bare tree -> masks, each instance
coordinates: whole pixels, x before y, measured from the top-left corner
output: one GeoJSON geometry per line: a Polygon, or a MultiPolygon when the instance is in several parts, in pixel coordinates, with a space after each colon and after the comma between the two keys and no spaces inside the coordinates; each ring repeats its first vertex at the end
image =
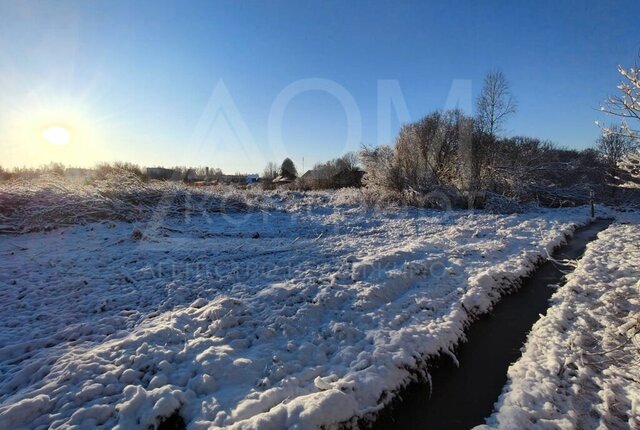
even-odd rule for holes
{"type": "Polygon", "coordinates": [[[297,182],[297,186],[302,189],[334,189],[346,187],[360,187],[362,184],[362,177],[364,172],[358,168],[358,157],[354,152],[349,152],[341,157],[333,159],[323,163],[318,163],[314,165],[313,169],[301,177],[297,182]]]}
{"type": "Polygon", "coordinates": [[[630,188],[640,189],[640,150],[637,149],[631,152],[630,152],[623,157],[618,164],[618,168],[623,172],[623,187],[630,188]]]}
{"type": "Polygon", "coordinates": [[[602,135],[596,142],[596,148],[605,163],[611,168],[615,169],[618,164],[634,147],[634,142],[625,132],[620,126],[611,126],[605,128],[610,131],[602,135]]]}
{"type": "Polygon", "coordinates": [[[267,180],[271,180],[275,178],[279,173],[279,169],[278,165],[274,162],[268,162],[264,169],[263,174],[263,179],[267,180]]]}
{"type": "Polygon", "coordinates": [[[640,130],[637,125],[640,124],[640,70],[637,66],[626,69],[618,65],[618,71],[623,78],[623,80],[618,88],[623,94],[609,97],[605,102],[605,105],[601,107],[601,111],[614,116],[622,118],[622,124],[619,128],[607,127],[603,128],[603,136],[617,135],[627,139],[636,145],[635,149],[629,151],[619,159],[617,163],[625,182],[624,186],[635,188],[640,188],[640,149],[636,146],[640,144],[640,130]],[[632,120],[632,124],[628,123],[632,120]]]}
{"type": "Polygon", "coordinates": [[[10,179],[11,177],[11,172],[5,169],[1,166],[0,167],[0,181],[10,179]]]}
{"type": "Polygon", "coordinates": [[[506,119],[517,111],[517,104],[515,99],[511,93],[509,84],[503,73],[499,69],[488,73],[484,79],[484,85],[476,103],[477,115],[477,119],[482,131],[494,137],[502,130],[506,119]]]}
{"type": "Polygon", "coordinates": [[[359,162],[358,155],[354,152],[347,152],[341,157],[335,160],[335,163],[339,166],[341,170],[345,170],[350,171],[359,170],[359,162]]]}
{"type": "Polygon", "coordinates": [[[640,70],[638,67],[626,69],[618,65],[618,71],[623,78],[623,82],[617,87],[621,90],[622,95],[612,96],[607,99],[601,109],[605,113],[622,118],[622,126],[615,130],[605,127],[604,134],[610,134],[615,133],[624,135],[634,140],[635,142],[640,143],[640,130],[629,124],[628,119],[640,124],[640,70]]]}

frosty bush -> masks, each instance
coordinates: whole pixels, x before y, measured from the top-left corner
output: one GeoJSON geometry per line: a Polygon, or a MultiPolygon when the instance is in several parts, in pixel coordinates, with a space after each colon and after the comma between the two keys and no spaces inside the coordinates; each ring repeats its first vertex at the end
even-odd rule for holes
{"type": "Polygon", "coordinates": [[[133,175],[141,179],[147,179],[141,168],[136,164],[125,162],[116,162],[112,163],[98,163],[95,168],[94,178],[103,180],[115,175],[119,175],[126,171],[127,176],[133,175]]]}
{"type": "Polygon", "coordinates": [[[619,178],[622,182],[622,186],[626,188],[640,189],[640,149],[638,149],[629,152],[622,157],[618,163],[618,167],[620,171],[620,176],[619,178]]]}
{"type": "Polygon", "coordinates": [[[480,161],[483,155],[480,145],[484,141],[480,138],[481,134],[474,125],[474,120],[458,110],[435,112],[414,123],[403,125],[394,146],[382,146],[375,148],[362,148],[360,155],[365,171],[364,184],[380,193],[395,192],[404,203],[439,207],[443,205],[443,200],[447,201],[446,206],[458,206],[462,204],[479,189],[479,180],[482,163],[480,161]]]}
{"type": "Polygon", "coordinates": [[[528,137],[494,138],[475,125],[474,120],[458,111],[434,112],[419,121],[402,127],[393,147],[364,148],[360,155],[366,171],[365,184],[379,193],[393,193],[405,203],[431,207],[442,207],[442,200],[448,200],[449,207],[483,207],[491,200],[492,211],[497,204],[502,212],[510,207],[517,209],[515,205],[506,202],[533,202],[548,206],[570,206],[589,203],[591,191],[605,184],[605,170],[602,161],[594,151],[585,150],[581,152],[557,148],[550,142],[528,137]],[[498,195],[502,197],[498,205],[498,195]]]}
{"type": "Polygon", "coordinates": [[[405,125],[401,129],[395,145],[395,158],[403,180],[403,187],[423,193],[431,192],[435,188],[443,186],[453,186],[462,190],[469,185],[464,182],[470,172],[466,169],[471,167],[462,162],[466,158],[472,156],[471,152],[473,144],[473,120],[458,110],[435,112],[414,123],[405,125]]]}
{"type": "Polygon", "coordinates": [[[364,147],[359,154],[365,171],[364,182],[369,189],[379,189],[384,192],[392,190],[397,191],[402,189],[403,185],[402,177],[394,155],[394,151],[392,147],[385,145],[373,148],[364,147]]]}
{"type": "Polygon", "coordinates": [[[358,158],[356,154],[352,153],[348,153],[340,157],[323,163],[319,163],[297,180],[296,185],[297,189],[308,190],[335,189],[349,187],[360,187],[363,173],[358,166],[358,158]]]}

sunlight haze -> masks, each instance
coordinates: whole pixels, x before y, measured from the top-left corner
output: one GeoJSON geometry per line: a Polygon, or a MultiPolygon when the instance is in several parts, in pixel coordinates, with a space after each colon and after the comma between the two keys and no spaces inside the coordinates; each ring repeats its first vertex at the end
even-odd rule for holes
{"type": "Polygon", "coordinates": [[[259,172],[267,161],[288,156],[307,167],[364,145],[391,143],[401,123],[416,119],[430,111],[445,108],[457,82],[468,82],[472,99],[478,94],[485,72],[498,67],[507,75],[520,109],[506,129],[508,135],[534,135],[574,149],[591,146],[600,132],[594,121],[603,118],[596,111],[618,81],[616,65],[633,62],[637,52],[636,21],[640,8],[638,2],[626,2],[627,10],[598,1],[547,1],[528,3],[453,1],[446,5],[435,2],[369,2],[366,9],[356,2],[288,2],[266,3],[254,1],[179,2],[79,1],[42,2],[1,0],[0,7],[0,156],[3,166],[35,166],[52,161],[78,166],[90,166],[99,161],[125,160],[143,165],[212,165],[227,171],[259,172]],[[356,109],[347,108],[331,89],[308,87],[292,95],[282,109],[279,124],[270,123],[278,99],[292,85],[311,78],[332,82],[352,100],[356,109]],[[47,148],[40,135],[41,127],[59,125],[74,131],[68,145],[47,148]],[[381,91],[389,81],[397,88],[389,96],[381,91]],[[226,91],[226,99],[213,100],[220,86],[226,91]]]}

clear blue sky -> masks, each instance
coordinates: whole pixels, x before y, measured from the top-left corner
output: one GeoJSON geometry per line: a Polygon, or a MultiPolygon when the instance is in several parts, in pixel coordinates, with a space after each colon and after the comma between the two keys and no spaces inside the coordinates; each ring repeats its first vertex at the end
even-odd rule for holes
{"type": "MultiPolygon", "coordinates": [[[[0,166],[38,165],[50,160],[72,165],[91,165],[98,161],[125,160],[147,165],[210,165],[228,171],[261,171],[265,161],[286,155],[308,168],[315,162],[333,158],[359,144],[375,145],[390,139],[379,134],[379,80],[397,80],[412,121],[433,110],[451,106],[450,93],[466,108],[465,87],[476,97],[486,71],[499,67],[509,79],[520,110],[507,124],[507,133],[543,137],[566,147],[583,148],[591,145],[600,132],[593,121],[602,118],[596,110],[604,98],[616,91],[618,64],[629,66],[638,60],[640,37],[638,1],[543,1],[531,2],[481,1],[416,2],[402,1],[271,1],[54,1],[0,0],[0,166]],[[269,115],[275,116],[273,103],[288,85],[310,78],[321,78],[309,87],[344,88],[355,104],[346,107],[352,121],[350,129],[343,104],[325,90],[299,92],[281,110],[281,140],[275,143],[269,134],[269,115]],[[70,129],[72,137],[68,145],[52,145],[41,140],[41,128],[60,125],[70,129]]],[[[407,117],[392,108],[392,135],[407,117]]]]}

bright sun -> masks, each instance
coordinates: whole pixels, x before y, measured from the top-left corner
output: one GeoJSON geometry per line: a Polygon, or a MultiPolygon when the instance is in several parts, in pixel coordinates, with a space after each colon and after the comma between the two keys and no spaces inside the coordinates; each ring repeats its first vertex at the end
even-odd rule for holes
{"type": "Polygon", "coordinates": [[[52,126],[45,128],[42,132],[42,136],[47,143],[54,145],[65,145],[69,143],[71,138],[71,134],[67,128],[59,126],[52,126]]]}

